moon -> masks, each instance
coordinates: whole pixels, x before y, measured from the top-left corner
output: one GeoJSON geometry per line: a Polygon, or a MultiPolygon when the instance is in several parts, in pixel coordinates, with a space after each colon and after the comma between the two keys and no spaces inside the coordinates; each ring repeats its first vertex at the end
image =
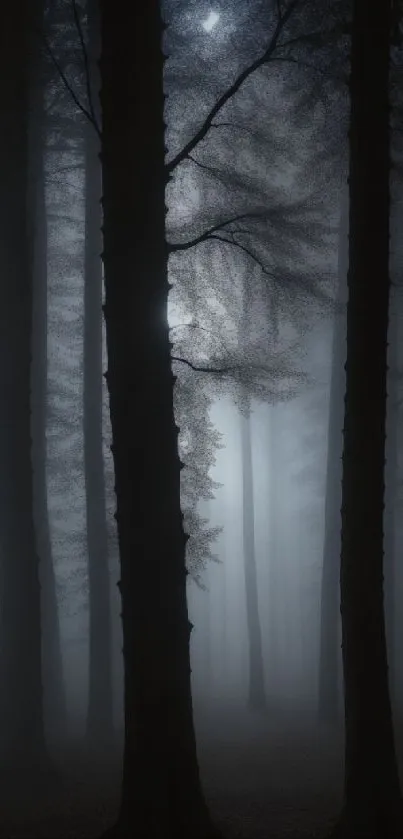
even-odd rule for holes
{"type": "Polygon", "coordinates": [[[211,32],[214,27],[217,23],[220,17],[220,16],[217,12],[211,11],[208,17],[203,21],[202,25],[206,32],[211,32]]]}

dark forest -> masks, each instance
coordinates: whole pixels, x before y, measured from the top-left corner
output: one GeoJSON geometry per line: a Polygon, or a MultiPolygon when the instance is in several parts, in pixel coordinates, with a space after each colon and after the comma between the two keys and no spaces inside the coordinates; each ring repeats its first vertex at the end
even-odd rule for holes
{"type": "Polygon", "coordinates": [[[90,837],[113,839],[403,839],[403,700],[403,419],[403,1],[397,0],[147,0],[8,0],[2,7],[0,34],[0,594],[0,839],[90,837]]]}

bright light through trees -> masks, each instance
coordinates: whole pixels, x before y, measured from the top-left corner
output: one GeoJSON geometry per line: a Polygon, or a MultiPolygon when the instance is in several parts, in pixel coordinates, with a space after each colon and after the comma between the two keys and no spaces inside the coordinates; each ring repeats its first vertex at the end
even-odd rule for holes
{"type": "Polygon", "coordinates": [[[221,16],[217,13],[213,11],[212,10],[204,22],[203,20],[202,25],[206,32],[211,32],[217,23],[220,17],[221,16]]]}

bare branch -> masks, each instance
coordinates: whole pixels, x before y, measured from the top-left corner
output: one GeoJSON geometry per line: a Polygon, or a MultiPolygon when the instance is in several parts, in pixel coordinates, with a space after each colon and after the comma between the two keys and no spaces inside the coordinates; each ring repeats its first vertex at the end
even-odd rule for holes
{"type": "Polygon", "coordinates": [[[251,219],[263,220],[269,216],[268,211],[259,211],[240,214],[216,224],[193,239],[182,243],[167,243],[169,253],[188,250],[197,245],[212,238],[215,233],[220,230],[223,230],[231,224],[237,221],[251,219]]]}
{"type": "Polygon", "coordinates": [[[271,58],[277,46],[278,40],[285,25],[300,1],[301,0],[291,0],[287,8],[277,22],[273,35],[268,46],[262,55],[254,61],[251,65],[241,72],[230,87],[219,98],[211,109],[200,128],[192,138],[175,157],[165,164],[168,173],[172,173],[175,169],[195,148],[205,137],[209,130],[215,117],[222,109],[227,102],[232,98],[247,79],[258,69],[268,62],[271,58]]]}
{"type": "Polygon", "coordinates": [[[218,172],[214,168],[202,163],[195,158],[189,153],[186,158],[189,159],[189,160],[200,168],[210,173],[214,175],[218,172]]]}
{"type": "Polygon", "coordinates": [[[80,20],[78,12],[76,0],[71,0],[75,25],[78,33],[83,59],[86,83],[87,95],[89,109],[92,119],[92,124],[96,127],[98,136],[101,137],[101,131],[96,118],[92,97],[91,82],[91,77],[87,50],[80,20]]]}
{"type": "Polygon", "coordinates": [[[259,266],[264,274],[274,280],[278,282],[278,279],[274,273],[268,270],[262,261],[248,248],[233,238],[231,239],[226,239],[222,236],[214,234],[208,238],[223,242],[231,247],[236,247],[243,251],[250,258],[259,266]]]}
{"type": "Polygon", "coordinates": [[[171,356],[171,360],[174,361],[180,362],[190,367],[193,371],[198,372],[213,374],[225,374],[231,372],[233,372],[235,368],[231,367],[217,368],[205,367],[201,367],[194,364],[188,360],[180,357],[175,356],[171,356]]]}
{"type": "Polygon", "coordinates": [[[63,70],[45,36],[43,36],[43,39],[46,50],[60,77],[66,89],[69,93],[77,107],[91,123],[94,127],[99,137],[101,138],[101,136],[98,125],[94,122],[91,114],[85,106],[81,102],[73,87],[68,80],[63,70]]]}

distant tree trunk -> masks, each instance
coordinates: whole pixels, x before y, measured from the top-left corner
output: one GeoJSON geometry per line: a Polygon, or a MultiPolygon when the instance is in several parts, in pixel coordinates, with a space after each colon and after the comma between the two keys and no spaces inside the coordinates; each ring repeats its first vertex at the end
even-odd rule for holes
{"type": "Polygon", "coordinates": [[[279,597],[281,597],[278,564],[279,560],[278,551],[278,527],[277,482],[279,478],[280,465],[277,457],[279,443],[277,431],[278,427],[277,414],[278,406],[270,404],[269,415],[269,438],[268,442],[269,458],[269,508],[268,512],[269,522],[269,543],[268,552],[269,584],[268,598],[269,610],[268,618],[269,628],[269,637],[268,641],[269,649],[270,672],[269,697],[277,698],[280,688],[278,679],[279,671],[280,645],[279,641],[280,629],[280,614],[279,597]]]}
{"type": "Polygon", "coordinates": [[[200,782],[193,720],[189,645],[191,626],[187,616],[185,538],[180,502],[180,462],[178,452],[178,431],[174,420],[173,389],[167,310],[168,294],[167,260],[168,252],[165,237],[165,195],[162,28],[159,0],[130,5],[130,21],[119,13],[113,0],[100,0],[102,47],[100,66],[101,72],[104,269],[105,273],[105,315],[108,357],[107,381],[109,392],[117,505],[116,516],[120,551],[124,673],[125,738],[121,805],[118,824],[108,835],[116,835],[204,839],[213,832],[200,782]]]}
{"type": "Polygon", "coordinates": [[[252,449],[250,415],[245,416],[241,414],[242,488],[243,528],[243,555],[245,576],[246,608],[248,635],[249,661],[249,677],[248,704],[251,710],[264,710],[266,706],[262,644],[262,637],[259,613],[257,574],[255,544],[254,499],[252,449]]]}
{"type": "Polygon", "coordinates": [[[43,100],[44,92],[43,88],[44,82],[40,57],[38,57],[37,77],[31,78],[31,109],[32,115],[30,137],[30,187],[28,191],[28,205],[32,226],[33,248],[33,263],[32,363],[31,368],[32,406],[31,415],[33,484],[33,508],[37,551],[40,562],[41,602],[43,631],[42,640],[45,715],[47,727],[52,737],[58,739],[66,733],[66,708],[57,593],[50,534],[47,486],[47,447],[46,438],[47,416],[47,340],[48,334],[47,311],[47,225],[46,221],[44,161],[45,133],[43,100]]]}
{"type": "Polygon", "coordinates": [[[1,674],[1,739],[0,758],[3,765],[40,770],[48,765],[44,733],[41,642],[41,599],[33,515],[33,483],[31,457],[30,378],[32,327],[32,239],[27,211],[29,124],[29,76],[33,69],[29,63],[31,30],[36,7],[26,0],[17,4],[11,3],[3,7],[0,31],[0,102],[2,126],[0,133],[0,261],[2,280],[0,340],[0,390],[2,398],[0,414],[0,459],[1,465],[0,506],[1,584],[0,636],[2,640],[0,664],[1,674]]]}
{"type": "MultiPolygon", "coordinates": [[[[110,580],[108,558],[108,542],[102,431],[102,298],[103,290],[101,253],[102,249],[101,168],[99,157],[100,151],[100,141],[93,125],[86,120],[85,127],[85,195],[84,310],[83,419],[89,591],[89,686],[87,728],[88,743],[91,748],[109,746],[113,740],[112,641],[110,580]]],[[[93,93],[93,103],[99,123],[97,92],[99,87],[97,64],[99,57],[99,29],[98,0],[87,0],[88,29],[88,55],[93,93]]]]}
{"type": "Polygon", "coordinates": [[[203,593],[204,602],[203,617],[204,623],[203,627],[204,635],[204,646],[203,667],[203,671],[205,675],[204,689],[204,693],[208,700],[211,696],[212,690],[212,655],[211,610],[211,595],[209,590],[203,593]]]}
{"type": "Polygon", "coordinates": [[[341,533],[342,436],[345,383],[346,333],[346,317],[345,308],[347,296],[348,206],[347,194],[342,199],[339,240],[338,302],[342,307],[342,311],[337,311],[334,316],[334,322],[328,429],[325,510],[325,523],[321,593],[318,714],[321,721],[331,724],[337,723],[340,715],[339,699],[340,613],[340,594],[339,589],[341,533]]]}
{"type": "Polygon", "coordinates": [[[396,657],[395,640],[396,596],[395,592],[396,584],[396,570],[395,566],[396,558],[395,544],[396,532],[396,506],[398,490],[398,420],[397,413],[398,389],[397,385],[398,367],[398,316],[396,312],[389,315],[388,343],[388,363],[389,367],[387,413],[386,462],[385,476],[386,480],[385,493],[384,530],[385,563],[385,611],[389,682],[389,686],[392,702],[396,697],[396,657]]]}
{"type": "Polygon", "coordinates": [[[341,599],[343,664],[345,693],[345,775],[343,812],[336,830],[337,835],[370,839],[401,837],[403,829],[402,809],[388,686],[383,593],[383,519],[388,312],[390,283],[389,275],[389,74],[390,24],[391,0],[355,0],[353,7],[352,45],[351,49],[350,194],[349,264],[348,281],[346,389],[344,430],[342,496],[341,599]]]}

